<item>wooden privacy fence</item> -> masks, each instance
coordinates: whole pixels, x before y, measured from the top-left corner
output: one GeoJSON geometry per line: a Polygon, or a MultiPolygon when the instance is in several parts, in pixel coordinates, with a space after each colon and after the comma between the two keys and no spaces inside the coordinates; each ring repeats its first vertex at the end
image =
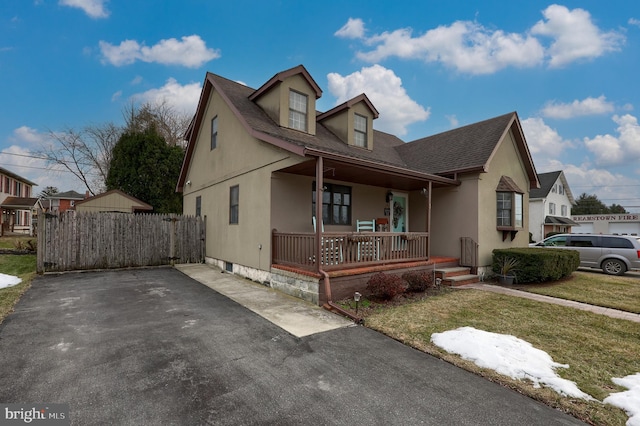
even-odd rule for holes
{"type": "Polygon", "coordinates": [[[178,263],[195,263],[204,261],[205,233],[205,224],[201,217],[161,214],[134,214],[124,213],[78,212],[69,211],[57,214],[39,213],[38,218],[38,235],[37,268],[38,273],[76,270],[121,268],[125,267],[154,266],[178,263]]]}

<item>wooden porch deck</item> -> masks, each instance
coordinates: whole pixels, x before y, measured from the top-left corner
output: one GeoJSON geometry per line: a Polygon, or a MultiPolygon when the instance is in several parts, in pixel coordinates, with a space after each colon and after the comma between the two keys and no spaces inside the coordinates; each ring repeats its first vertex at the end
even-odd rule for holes
{"type": "Polygon", "coordinates": [[[402,233],[380,232],[355,232],[347,233],[325,232],[321,233],[320,250],[319,256],[315,233],[285,233],[274,231],[272,245],[272,265],[285,266],[311,271],[318,271],[317,259],[319,259],[321,269],[329,273],[355,268],[383,266],[396,263],[419,262],[429,262],[429,233],[411,232],[402,233]]]}

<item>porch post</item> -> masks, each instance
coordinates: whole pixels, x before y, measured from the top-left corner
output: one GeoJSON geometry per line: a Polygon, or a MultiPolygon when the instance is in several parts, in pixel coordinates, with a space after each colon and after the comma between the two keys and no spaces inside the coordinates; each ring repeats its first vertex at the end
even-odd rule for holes
{"type": "Polygon", "coordinates": [[[315,178],[316,182],[316,205],[315,214],[316,222],[315,237],[316,269],[319,274],[321,267],[321,233],[323,225],[322,209],[323,191],[323,157],[318,156],[316,162],[316,174],[315,178]]]}
{"type": "Polygon", "coordinates": [[[428,234],[427,241],[427,256],[429,260],[431,256],[431,215],[432,207],[431,203],[432,199],[432,183],[430,180],[428,185],[427,208],[427,230],[428,234]]]}

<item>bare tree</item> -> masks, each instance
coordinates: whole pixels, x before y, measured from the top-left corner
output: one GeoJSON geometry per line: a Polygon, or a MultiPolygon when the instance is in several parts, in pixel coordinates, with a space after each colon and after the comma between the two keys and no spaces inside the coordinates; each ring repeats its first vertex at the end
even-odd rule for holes
{"type": "Polygon", "coordinates": [[[50,143],[37,152],[38,155],[44,157],[50,165],[60,165],[78,178],[92,195],[96,195],[104,190],[110,163],[112,150],[122,134],[122,128],[112,123],[105,124],[88,126],[78,131],[72,128],[66,128],[60,132],[49,131],[50,143]]]}
{"type": "Polygon", "coordinates": [[[151,125],[155,125],[158,132],[169,146],[178,146],[184,148],[186,143],[184,136],[192,118],[189,114],[179,112],[164,99],[160,102],[156,103],[145,103],[139,106],[131,104],[124,108],[123,114],[126,129],[138,132],[144,132],[151,125]]]}
{"type": "Polygon", "coordinates": [[[106,190],[106,182],[111,162],[113,148],[125,132],[143,132],[152,125],[169,146],[185,147],[184,135],[190,123],[191,117],[186,114],[177,112],[166,100],[159,103],[147,103],[137,106],[133,103],[123,108],[124,126],[120,126],[110,122],[102,124],[86,126],[79,130],[68,127],[61,131],[49,131],[50,142],[35,153],[46,159],[49,165],[60,165],[77,177],[93,196],[106,190]]]}

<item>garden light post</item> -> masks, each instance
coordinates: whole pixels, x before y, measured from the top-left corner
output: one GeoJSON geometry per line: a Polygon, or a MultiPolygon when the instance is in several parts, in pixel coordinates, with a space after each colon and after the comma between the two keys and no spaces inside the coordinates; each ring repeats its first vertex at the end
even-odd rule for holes
{"type": "Polygon", "coordinates": [[[361,297],[361,293],[357,292],[355,292],[354,295],[354,299],[356,303],[356,316],[358,313],[358,305],[361,297]]]}

